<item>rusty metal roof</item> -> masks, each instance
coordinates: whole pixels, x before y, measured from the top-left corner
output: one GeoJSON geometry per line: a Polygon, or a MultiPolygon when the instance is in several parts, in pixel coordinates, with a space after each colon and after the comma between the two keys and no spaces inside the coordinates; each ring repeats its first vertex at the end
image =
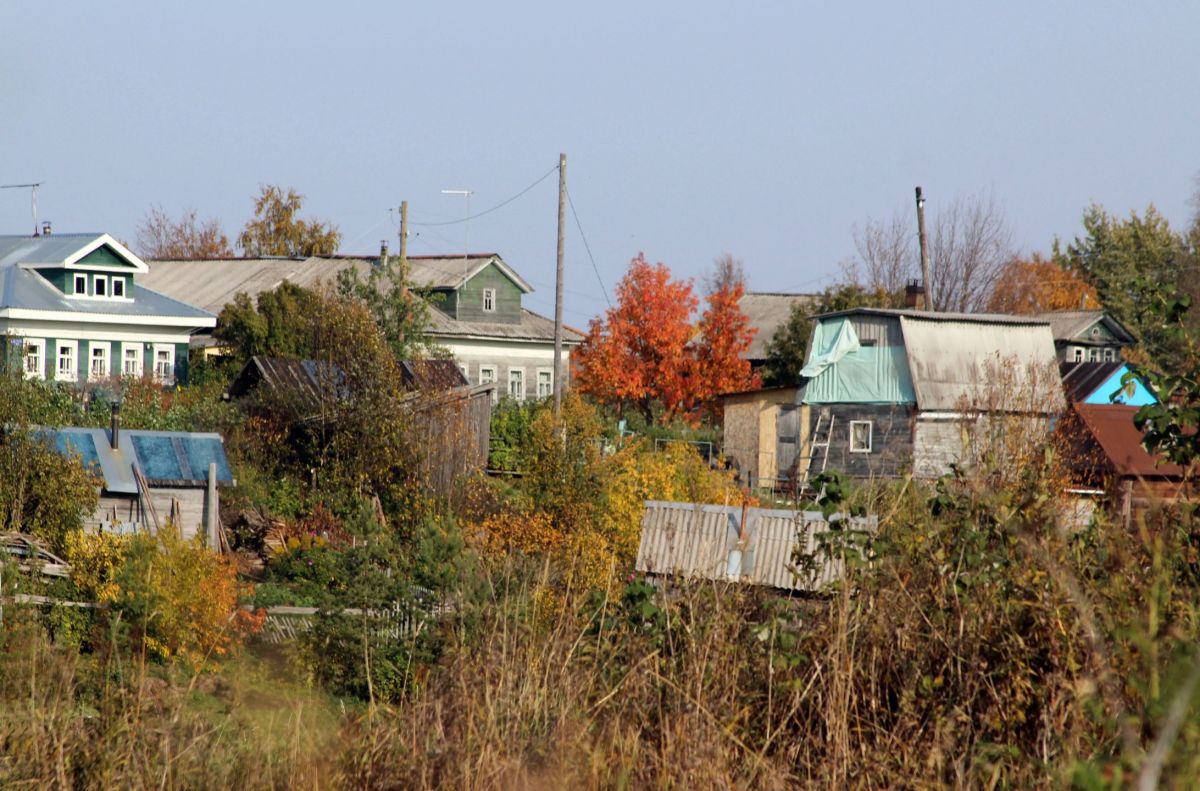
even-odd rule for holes
{"type": "MultiPolygon", "coordinates": [[[[673,574],[704,579],[738,581],[795,591],[815,591],[840,578],[842,571],[841,560],[823,559],[814,578],[795,573],[793,555],[798,546],[808,555],[816,551],[816,535],[829,529],[828,523],[820,512],[753,508],[747,509],[746,543],[742,550],[740,567],[730,576],[731,553],[738,548],[742,507],[656,501],[646,501],[643,517],[641,539],[636,562],[637,571],[653,574],[673,574]]],[[[857,529],[874,529],[877,519],[871,517],[848,520],[857,529]]]]}
{"type": "Polygon", "coordinates": [[[459,387],[465,387],[469,384],[458,365],[453,359],[420,359],[418,360],[404,360],[400,362],[404,385],[421,390],[447,390],[459,387]]]}
{"type": "Polygon", "coordinates": [[[1105,456],[1105,460],[1115,473],[1122,477],[1155,478],[1181,478],[1184,471],[1179,465],[1167,463],[1161,454],[1151,454],[1142,446],[1143,433],[1134,426],[1133,418],[1139,408],[1135,406],[1075,404],[1074,408],[1087,431],[1099,446],[1105,456]]]}

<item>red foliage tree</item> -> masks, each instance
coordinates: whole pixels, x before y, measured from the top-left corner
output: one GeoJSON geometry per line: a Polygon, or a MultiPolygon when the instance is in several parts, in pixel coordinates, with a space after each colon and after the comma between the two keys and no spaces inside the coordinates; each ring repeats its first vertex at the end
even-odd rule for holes
{"type": "Polygon", "coordinates": [[[652,265],[639,253],[618,287],[618,303],[601,318],[591,320],[587,337],[575,355],[574,380],[581,391],[603,402],[635,407],[650,423],[657,403],[662,405],[662,420],[667,421],[680,414],[691,413],[700,402],[722,392],[752,385],[749,364],[739,358],[754,334],[737,305],[745,286],[739,277],[736,283],[714,289],[698,330],[691,320],[699,303],[690,281],[674,281],[664,263],[652,265]]]}
{"type": "Polygon", "coordinates": [[[757,330],[749,326],[749,318],[740,310],[740,301],[745,292],[745,281],[740,262],[728,254],[717,259],[715,276],[711,280],[707,299],[708,305],[699,322],[700,342],[696,348],[698,373],[695,396],[698,400],[710,400],[721,394],[749,389],[760,385],[759,377],[753,373],[749,360],[742,356],[748,350],[757,330]]]}

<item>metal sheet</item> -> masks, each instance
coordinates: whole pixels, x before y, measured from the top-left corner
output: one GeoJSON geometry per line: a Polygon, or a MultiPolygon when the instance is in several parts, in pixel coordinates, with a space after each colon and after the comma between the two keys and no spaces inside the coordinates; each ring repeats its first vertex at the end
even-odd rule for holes
{"type": "Polygon", "coordinates": [[[1034,411],[1047,414],[1061,411],[1065,405],[1050,326],[1045,323],[1002,323],[976,319],[949,319],[944,314],[928,316],[905,315],[900,318],[908,364],[918,406],[922,411],[1034,411]]]}
{"type": "MultiPolygon", "coordinates": [[[[737,549],[741,507],[736,506],[648,501],[645,505],[636,569],[644,573],[718,580],[729,580],[730,553],[737,549]]],[[[818,590],[841,577],[843,565],[838,558],[826,558],[820,562],[814,580],[797,573],[794,566],[794,554],[799,545],[806,554],[816,550],[816,534],[829,530],[829,525],[819,512],[752,508],[747,510],[746,541],[742,551],[740,575],[734,574],[734,580],[786,590],[807,591],[818,590]]],[[[871,517],[848,520],[855,529],[874,530],[877,519],[871,517]]]]}

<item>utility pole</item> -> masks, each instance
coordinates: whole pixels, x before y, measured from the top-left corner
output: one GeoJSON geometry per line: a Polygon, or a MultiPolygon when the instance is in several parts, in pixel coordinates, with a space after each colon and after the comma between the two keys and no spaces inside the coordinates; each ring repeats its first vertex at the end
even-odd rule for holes
{"type": "Polygon", "coordinates": [[[915,188],[921,264],[924,292],[924,309],[932,312],[932,285],[930,275],[930,262],[924,212],[925,201],[921,185],[915,188]]]}
{"type": "Polygon", "coordinates": [[[408,227],[408,204],[407,200],[402,200],[400,208],[400,214],[399,251],[401,271],[407,279],[407,249],[408,227]]]}
{"type": "Polygon", "coordinates": [[[555,313],[553,372],[554,415],[558,418],[561,412],[561,393],[563,380],[562,359],[563,301],[565,209],[566,199],[566,153],[560,153],[559,166],[559,181],[556,272],[555,313]]]}

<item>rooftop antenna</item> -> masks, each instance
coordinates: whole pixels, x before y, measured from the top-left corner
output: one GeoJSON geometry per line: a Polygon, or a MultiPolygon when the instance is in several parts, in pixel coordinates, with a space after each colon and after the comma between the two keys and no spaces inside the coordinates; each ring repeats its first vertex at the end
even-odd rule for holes
{"type": "Polygon", "coordinates": [[[39,228],[37,218],[37,189],[43,182],[37,182],[35,183],[14,184],[6,185],[0,185],[0,189],[29,188],[31,191],[31,206],[33,223],[34,229],[33,236],[39,236],[39,228]]]}
{"type": "Polygon", "coordinates": [[[470,209],[469,211],[470,198],[474,191],[463,189],[443,189],[440,193],[450,195],[462,195],[465,199],[464,230],[464,258],[463,277],[466,278],[469,267],[469,229],[470,209]]]}

